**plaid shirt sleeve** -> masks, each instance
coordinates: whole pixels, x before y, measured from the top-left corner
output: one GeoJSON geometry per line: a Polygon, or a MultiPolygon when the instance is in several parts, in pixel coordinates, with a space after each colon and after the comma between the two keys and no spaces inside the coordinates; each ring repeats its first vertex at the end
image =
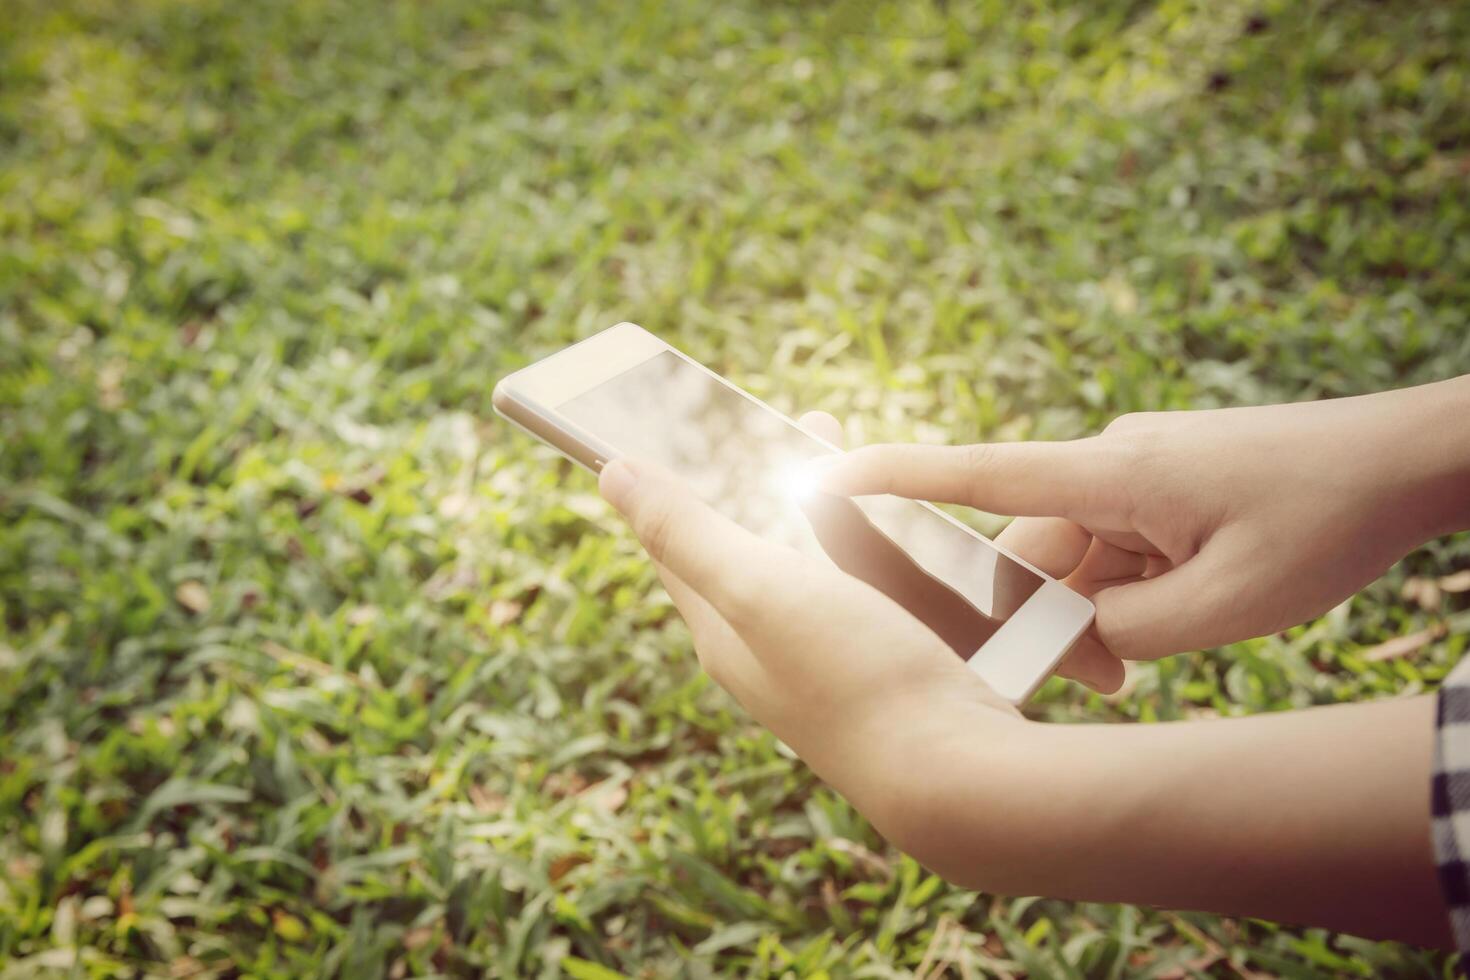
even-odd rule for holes
{"type": "Polygon", "coordinates": [[[1470,953],[1470,657],[1466,657],[1445,679],[1438,696],[1436,742],[1431,794],[1433,842],[1440,882],[1456,946],[1463,953],[1470,953]]]}

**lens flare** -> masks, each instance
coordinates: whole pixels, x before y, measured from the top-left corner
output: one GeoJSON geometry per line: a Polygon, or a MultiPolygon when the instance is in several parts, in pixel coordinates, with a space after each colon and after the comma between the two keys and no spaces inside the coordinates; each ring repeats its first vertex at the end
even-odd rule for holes
{"type": "Polygon", "coordinates": [[[784,498],[800,503],[810,501],[817,491],[817,480],[815,471],[808,461],[795,461],[776,469],[773,480],[775,491],[784,498]]]}

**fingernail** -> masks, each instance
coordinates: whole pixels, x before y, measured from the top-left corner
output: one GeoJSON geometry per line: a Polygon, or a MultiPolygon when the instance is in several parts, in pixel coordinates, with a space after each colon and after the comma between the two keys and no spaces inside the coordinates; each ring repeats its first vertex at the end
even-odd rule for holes
{"type": "Polygon", "coordinates": [[[631,464],[622,459],[614,459],[604,465],[599,478],[599,491],[605,499],[621,512],[625,512],[631,501],[631,496],[637,481],[637,475],[631,464]]]}

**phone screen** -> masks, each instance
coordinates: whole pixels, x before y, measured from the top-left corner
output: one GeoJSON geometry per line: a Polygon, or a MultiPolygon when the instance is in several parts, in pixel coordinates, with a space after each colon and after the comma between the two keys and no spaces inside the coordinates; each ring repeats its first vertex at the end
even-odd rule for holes
{"type": "Polygon", "coordinates": [[[844,498],[812,491],[805,463],[831,450],[777,413],[724,384],[672,352],[663,352],[557,407],[558,411],[620,453],[651,459],[683,477],[706,502],[755,534],[825,559],[879,589],[921,619],[964,658],[968,658],[1042,585],[1042,578],[938,512],[910,500],[884,495],[844,498]]]}

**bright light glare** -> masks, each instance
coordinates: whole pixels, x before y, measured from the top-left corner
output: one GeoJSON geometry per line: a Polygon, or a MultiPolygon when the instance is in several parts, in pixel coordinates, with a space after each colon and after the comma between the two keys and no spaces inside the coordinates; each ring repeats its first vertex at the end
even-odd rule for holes
{"type": "Polygon", "coordinates": [[[795,461],[781,467],[775,472],[773,480],[775,491],[782,496],[795,502],[802,503],[809,501],[817,491],[817,481],[816,474],[808,461],[795,461]]]}

